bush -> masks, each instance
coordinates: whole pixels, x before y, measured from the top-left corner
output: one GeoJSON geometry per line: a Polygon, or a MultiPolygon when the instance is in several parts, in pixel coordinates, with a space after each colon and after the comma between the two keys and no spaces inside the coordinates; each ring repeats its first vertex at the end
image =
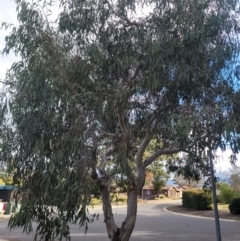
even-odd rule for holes
{"type": "Polygon", "coordinates": [[[210,193],[206,192],[202,192],[204,191],[197,193],[196,192],[193,196],[193,208],[197,210],[211,210],[212,208],[212,197],[210,193]]]}
{"type": "Polygon", "coordinates": [[[219,187],[220,191],[219,200],[221,203],[229,204],[234,198],[238,196],[236,191],[231,188],[227,183],[219,183],[219,187]]]}
{"type": "Polygon", "coordinates": [[[91,200],[90,205],[94,206],[95,205],[99,205],[103,202],[99,199],[97,198],[91,198],[91,200]]]}
{"type": "Polygon", "coordinates": [[[238,215],[240,214],[240,197],[236,197],[238,198],[234,198],[229,205],[229,209],[231,214],[238,215]]]}
{"type": "Polygon", "coordinates": [[[212,209],[212,205],[211,207],[212,202],[212,198],[210,194],[210,193],[198,190],[188,190],[183,192],[182,201],[183,206],[185,207],[192,208],[198,210],[208,210],[212,209]]]}
{"type": "Polygon", "coordinates": [[[127,198],[118,198],[118,202],[126,203],[127,202],[127,198]]]}
{"type": "Polygon", "coordinates": [[[127,198],[125,197],[120,196],[122,195],[117,195],[116,193],[112,193],[110,197],[111,197],[111,202],[121,202],[126,203],[127,202],[127,198]]]}
{"type": "Polygon", "coordinates": [[[182,203],[183,207],[193,208],[193,196],[196,191],[192,190],[185,190],[187,191],[183,191],[182,198],[182,203]]]}

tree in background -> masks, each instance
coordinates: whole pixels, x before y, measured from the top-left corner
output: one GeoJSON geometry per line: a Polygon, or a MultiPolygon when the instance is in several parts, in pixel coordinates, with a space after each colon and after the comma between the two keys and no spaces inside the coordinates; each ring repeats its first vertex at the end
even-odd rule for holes
{"type": "Polygon", "coordinates": [[[172,161],[172,160],[168,163],[168,167],[169,171],[174,173],[174,177],[173,181],[179,186],[181,187],[185,186],[189,188],[193,188],[199,186],[204,186],[204,184],[207,179],[210,175],[210,169],[208,161],[208,157],[206,155],[206,149],[203,154],[202,158],[195,154],[190,155],[186,153],[180,153],[180,154],[176,159],[172,161]]]}
{"type": "MultiPolygon", "coordinates": [[[[173,155],[165,156],[163,155],[158,158],[146,168],[146,172],[145,173],[146,175],[145,180],[145,184],[150,184],[150,183],[154,185],[154,190],[157,195],[160,191],[161,191],[162,187],[166,185],[166,183],[170,177],[169,173],[167,171],[166,167],[166,163],[172,160],[177,155],[173,155]]],[[[143,156],[144,159],[147,159],[154,154],[159,147],[159,144],[157,140],[153,139],[154,140],[151,140],[146,149],[143,156]]]]}
{"type": "Polygon", "coordinates": [[[240,197],[240,171],[237,167],[236,169],[232,169],[231,171],[230,180],[230,184],[231,186],[238,194],[240,197]]]}
{"type": "Polygon", "coordinates": [[[237,0],[194,0],[186,1],[172,0],[142,1],[128,0],[124,1],[66,0],[59,0],[61,8],[58,20],[54,23],[48,19],[53,0],[35,0],[32,4],[24,0],[16,0],[19,26],[13,26],[10,35],[6,37],[6,45],[2,53],[16,52],[21,60],[13,64],[6,76],[4,90],[1,96],[0,132],[3,145],[0,154],[2,159],[13,173],[13,182],[18,188],[18,194],[22,196],[21,210],[9,220],[10,228],[21,227],[28,233],[32,231],[32,223],[36,221],[35,238],[41,237],[45,240],[70,239],[69,222],[76,223],[87,228],[88,223],[94,220],[95,216],[90,216],[87,211],[93,191],[98,187],[103,201],[103,213],[109,238],[113,241],[128,241],[134,228],[137,215],[137,198],[144,184],[146,168],[163,155],[168,156],[184,151],[190,155],[185,175],[195,176],[190,171],[202,168],[201,161],[207,146],[225,148],[228,143],[237,154],[239,143],[236,127],[238,115],[233,107],[238,86],[237,63],[239,59],[239,16],[237,0]],[[119,228],[116,224],[112,210],[110,193],[112,184],[116,177],[117,172],[124,182],[128,197],[126,218],[119,228]],[[155,148],[149,157],[143,158],[152,139],[156,141],[155,148]],[[147,7],[150,11],[141,14],[147,7]],[[56,211],[50,207],[56,206],[56,211]]]}
{"type": "Polygon", "coordinates": [[[184,187],[193,188],[197,186],[198,185],[203,185],[202,179],[198,180],[186,178],[184,176],[180,175],[179,176],[176,172],[176,174],[174,174],[174,180],[173,178],[174,183],[178,185],[180,187],[184,187]]]}
{"type": "MultiPolygon", "coordinates": [[[[7,171],[7,166],[4,164],[6,163],[0,162],[0,185],[12,185],[13,180],[12,179],[12,175],[9,175],[7,171]]],[[[2,150],[1,146],[0,145],[0,150],[2,150]]]]}
{"type": "Polygon", "coordinates": [[[219,197],[219,201],[223,203],[229,204],[235,197],[238,197],[238,195],[237,191],[233,189],[230,185],[224,182],[220,182],[216,184],[218,185],[217,186],[220,192],[219,197]]]}
{"type": "Polygon", "coordinates": [[[12,183],[12,176],[10,175],[5,174],[7,173],[0,173],[0,185],[11,185],[12,183]]]}
{"type": "Polygon", "coordinates": [[[154,186],[154,190],[156,194],[160,194],[159,193],[166,184],[170,176],[164,169],[164,164],[159,161],[155,161],[155,162],[148,166],[147,170],[151,172],[153,175],[152,182],[154,186]]]}

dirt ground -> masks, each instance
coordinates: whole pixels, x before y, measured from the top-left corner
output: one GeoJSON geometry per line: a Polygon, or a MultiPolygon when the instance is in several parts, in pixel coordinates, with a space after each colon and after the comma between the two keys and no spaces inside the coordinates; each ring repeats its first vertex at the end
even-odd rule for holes
{"type": "MultiPolygon", "coordinates": [[[[173,206],[167,207],[167,210],[173,212],[184,214],[199,216],[205,217],[209,217],[214,218],[214,211],[212,210],[202,211],[198,210],[194,210],[190,208],[186,208],[181,206],[182,205],[175,205],[177,206],[173,206]]],[[[232,214],[228,211],[219,211],[219,217],[220,219],[224,219],[235,220],[240,221],[240,215],[234,215],[232,214]]]]}

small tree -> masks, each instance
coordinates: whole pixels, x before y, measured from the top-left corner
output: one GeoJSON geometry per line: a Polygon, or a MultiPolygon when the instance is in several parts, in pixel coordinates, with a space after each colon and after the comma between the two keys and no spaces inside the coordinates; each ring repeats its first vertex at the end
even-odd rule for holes
{"type": "Polygon", "coordinates": [[[166,183],[170,176],[164,169],[163,163],[159,162],[160,161],[156,161],[150,165],[147,169],[148,170],[153,174],[153,177],[152,182],[154,186],[154,190],[156,194],[160,194],[159,193],[166,184],[166,183]]]}
{"type": "Polygon", "coordinates": [[[238,193],[239,196],[240,194],[240,171],[238,168],[237,170],[235,169],[231,171],[233,173],[230,176],[230,184],[233,189],[238,193]]]}
{"type": "Polygon", "coordinates": [[[222,182],[217,184],[220,191],[220,193],[219,198],[220,202],[228,204],[231,203],[231,202],[234,198],[238,196],[238,193],[230,186],[226,183],[222,182]]]}

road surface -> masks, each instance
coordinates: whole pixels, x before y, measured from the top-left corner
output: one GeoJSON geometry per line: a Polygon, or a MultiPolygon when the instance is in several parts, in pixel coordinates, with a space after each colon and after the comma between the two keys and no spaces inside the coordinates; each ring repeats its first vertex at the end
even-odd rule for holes
{"type": "MultiPolygon", "coordinates": [[[[216,241],[215,228],[215,224],[213,219],[199,218],[188,216],[183,216],[169,213],[164,211],[164,207],[175,204],[177,203],[168,204],[164,203],[158,204],[156,203],[152,204],[139,205],[137,221],[130,241],[216,241]]],[[[98,211],[100,215],[99,219],[89,226],[87,235],[84,234],[84,230],[78,228],[77,226],[71,225],[71,237],[72,241],[84,240],[87,241],[105,241],[109,240],[107,236],[102,214],[100,209],[98,211]]],[[[222,241],[240,241],[240,222],[234,221],[223,221],[222,219],[221,224],[222,241]]],[[[13,241],[32,241],[33,238],[22,233],[20,229],[8,231],[7,226],[7,220],[5,219],[0,220],[0,240],[2,238],[13,241]]],[[[116,222],[120,225],[124,219],[126,211],[126,207],[119,207],[114,209],[116,222]]]]}

